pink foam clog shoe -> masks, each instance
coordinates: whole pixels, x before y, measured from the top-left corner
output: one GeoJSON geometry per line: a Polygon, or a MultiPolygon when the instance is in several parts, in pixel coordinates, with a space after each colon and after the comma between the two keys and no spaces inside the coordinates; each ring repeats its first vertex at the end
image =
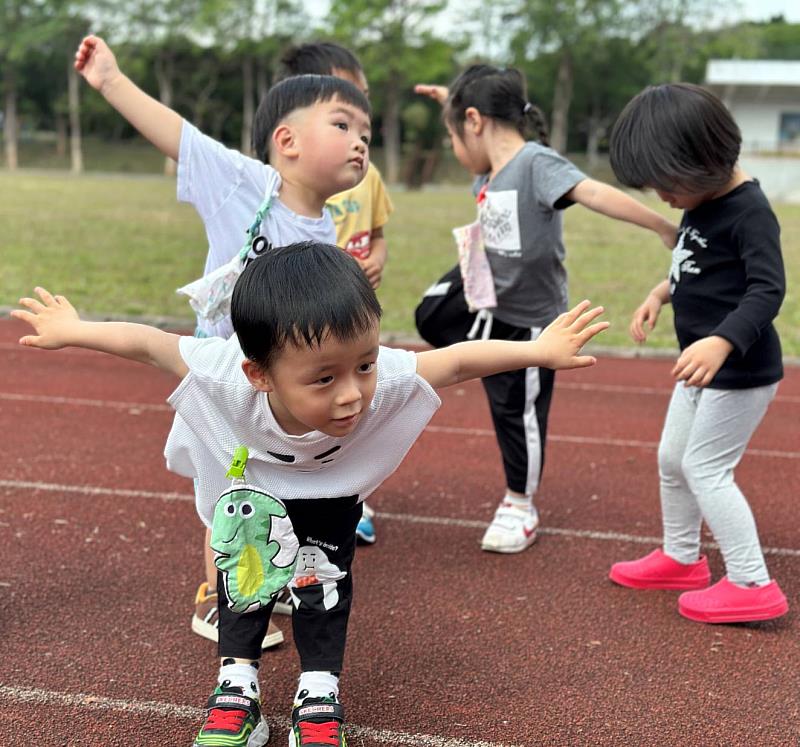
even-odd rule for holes
{"type": "Polygon", "coordinates": [[[615,563],[611,568],[609,578],[614,582],[625,587],[637,589],[686,590],[704,589],[710,582],[711,576],[706,557],[702,556],[695,563],[683,564],[667,556],[660,548],[639,559],[615,563]]]}
{"type": "Polygon", "coordinates": [[[679,614],[694,621],[709,623],[733,623],[763,621],[780,617],[788,611],[788,601],[776,581],[772,580],[767,585],[747,588],[731,583],[726,577],[705,590],[688,592],[680,595],[678,602],[679,614]]]}

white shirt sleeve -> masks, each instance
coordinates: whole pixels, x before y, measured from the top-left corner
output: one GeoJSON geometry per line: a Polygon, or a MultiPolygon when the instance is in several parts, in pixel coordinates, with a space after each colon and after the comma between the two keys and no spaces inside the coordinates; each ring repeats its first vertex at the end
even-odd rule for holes
{"type": "Polygon", "coordinates": [[[232,195],[243,186],[247,192],[265,195],[268,177],[278,173],[269,166],[227,147],[199,131],[194,125],[184,119],[181,134],[178,165],[177,196],[180,201],[192,204],[205,223],[215,215],[232,195]]]}
{"type": "Polygon", "coordinates": [[[187,336],[181,337],[179,341],[179,351],[189,370],[189,375],[206,380],[233,383],[231,384],[249,386],[247,379],[241,368],[241,363],[244,358],[237,338],[234,334],[229,340],[218,337],[198,338],[187,336]]]}

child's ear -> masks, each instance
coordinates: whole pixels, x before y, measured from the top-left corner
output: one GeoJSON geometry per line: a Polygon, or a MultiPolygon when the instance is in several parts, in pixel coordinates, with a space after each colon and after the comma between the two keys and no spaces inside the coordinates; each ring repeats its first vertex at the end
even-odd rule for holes
{"type": "Polygon", "coordinates": [[[256,390],[261,391],[270,392],[274,389],[271,378],[266,370],[260,365],[249,359],[245,359],[242,363],[242,369],[249,382],[256,390]]]}
{"type": "Polygon", "coordinates": [[[276,152],[281,155],[288,158],[298,157],[299,153],[295,130],[289,125],[284,123],[279,125],[274,131],[272,137],[272,143],[276,152]]]}
{"type": "Polygon", "coordinates": [[[484,118],[476,107],[468,107],[465,111],[465,121],[466,123],[474,134],[479,135],[483,129],[484,123],[484,118]]]}

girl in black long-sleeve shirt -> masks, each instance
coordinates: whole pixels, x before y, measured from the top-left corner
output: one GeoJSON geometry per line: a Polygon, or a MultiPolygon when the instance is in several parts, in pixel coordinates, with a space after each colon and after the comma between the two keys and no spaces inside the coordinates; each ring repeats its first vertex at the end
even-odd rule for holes
{"type": "Polygon", "coordinates": [[[773,325],[786,291],[778,222],[757,182],[746,175],[737,165],[741,142],[740,130],[723,104],[708,91],[685,83],[647,88],[626,106],[611,135],[611,162],[618,179],[629,186],[654,188],[661,199],[684,212],[668,278],[655,287],[634,314],[630,334],[641,343],[655,324],[662,304],[672,302],[681,353],[671,373],[676,380],[659,447],[660,493],[664,532],[663,547],[640,559],[613,564],[610,574],[612,581],[631,588],[685,589],[679,600],[679,612],[689,619],[711,623],[754,621],[775,618],[788,611],[788,603],[776,581],[770,579],[749,504],[734,481],[733,472],[774,395],[783,373],[780,340],[773,325]],[[707,559],[700,555],[700,529],[703,519],[716,538],[725,562],[726,576],[711,587],[707,559]]]}

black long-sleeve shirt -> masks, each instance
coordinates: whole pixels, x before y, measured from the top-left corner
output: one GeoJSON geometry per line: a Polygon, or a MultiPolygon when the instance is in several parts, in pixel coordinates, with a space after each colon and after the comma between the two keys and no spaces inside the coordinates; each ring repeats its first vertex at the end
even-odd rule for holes
{"type": "Polygon", "coordinates": [[[780,226],[757,181],[747,181],[726,194],[684,213],[670,271],[670,288],[677,337],[682,350],[701,338],[717,335],[729,341],[735,348],[708,386],[720,389],[750,388],[775,383],[783,377],[782,357],[779,337],[773,325],[785,295],[785,276],[780,244],[780,226]]]}

